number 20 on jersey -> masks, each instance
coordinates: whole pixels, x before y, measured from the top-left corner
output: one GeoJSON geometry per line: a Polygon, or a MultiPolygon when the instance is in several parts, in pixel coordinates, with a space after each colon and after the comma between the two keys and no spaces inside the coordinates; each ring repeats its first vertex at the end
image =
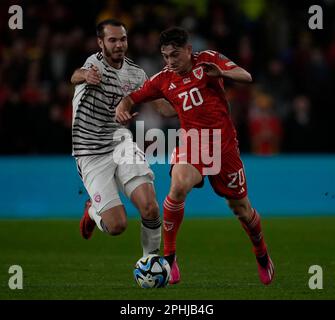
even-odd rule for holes
{"type": "Polygon", "coordinates": [[[185,91],[179,94],[178,95],[179,98],[183,99],[183,110],[186,111],[190,110],[191,109],[195,106],[201,106],[199,105],[203,104],[203,98],[198,88],[195,87],[188,91],[185,91]]]}

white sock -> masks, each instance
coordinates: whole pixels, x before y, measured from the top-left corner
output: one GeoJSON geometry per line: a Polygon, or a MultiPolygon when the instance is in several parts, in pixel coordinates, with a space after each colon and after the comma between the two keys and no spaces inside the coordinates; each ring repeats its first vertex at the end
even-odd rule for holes
{"type": "Polygon", "coordinates": [[[143,256],[146,256],[152,253],[159,254],[161,241],[161,227],[160,216],[156,219],[152,220],[142,219],[141,228],[141,240],[143,252],[143,256]]]}
{"type": "Polygon", "coordinates": [[[92,206],[91,206],[88,211],[89,215],[90,216],[92,220],[94,220],[96,224],[100,231],[104,232],[104,228],[103,230],[101,223],[102,219],[97,213],[96,209],[92,206]]]}

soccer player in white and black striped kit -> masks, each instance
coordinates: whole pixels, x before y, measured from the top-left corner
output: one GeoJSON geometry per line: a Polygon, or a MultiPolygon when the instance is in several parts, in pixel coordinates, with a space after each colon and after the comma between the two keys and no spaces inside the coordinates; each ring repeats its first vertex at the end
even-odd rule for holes
{"type": "MultiPolygon", "coordinates": [[[[125,55],[128,46],[127,41],[127,33],[124,25],[118,21],[109,19],[101,22],[97,27],[97,40],[101,51],[89,57],[82,68],[75,70],[71,78],[71,82],[76,85],[73,101],[73,126],[72,130],[73,146],[73,155],[76,159],[78,170],[90,198],[86,203],[84,214],[80,222],[81,235],[86,239],[90,238],[96,225],[102,231],[114,235],[120,234],[126,229],[127,221],[125,209],[120,200],[119,194],[120,190],[129,198],[139,211],[142,217],[141,232],[143,255],[159,252],[161,237],[161,221],[153,183],[154,175],[144,158],[144,154],[133,141],[130,131],[115,120],[115,107],[123,97],[142,86],[147,77],[144,71],[125,55]]],[[[155,105],[160,113],[165,116],[174,116],[176,111],[164,100],[157,100],[155,105]]]]}

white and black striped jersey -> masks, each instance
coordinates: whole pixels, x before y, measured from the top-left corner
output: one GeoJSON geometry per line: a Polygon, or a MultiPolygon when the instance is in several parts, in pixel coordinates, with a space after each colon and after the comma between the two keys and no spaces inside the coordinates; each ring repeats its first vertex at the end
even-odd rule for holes
{"type": "Polygon", "coordinates": [[[104,58],[101,52],[89,56],[82,68],[89,69],[94,65],[99,69],[102,79],[99,85],[91,85],[84,83],[76,85],[73,100],[72,142],[73,146],[72,154],[76,157],[91,155],[96,155],[105,154],[111,152],[117,144],[121,142],[121,136],[131,136],[130,131],[120,124],[115,121],[115,107],[120,101],[122,97],[141,87],[147,78],[144,70],[137,65],[130,59],[125,57],[122,67],[118,69],[111,67],[104,58]]]}

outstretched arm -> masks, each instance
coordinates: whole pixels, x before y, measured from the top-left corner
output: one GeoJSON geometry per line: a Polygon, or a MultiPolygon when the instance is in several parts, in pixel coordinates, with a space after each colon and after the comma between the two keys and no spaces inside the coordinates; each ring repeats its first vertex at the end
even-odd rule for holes
{"type": "Polygon", "coordinates": [[[252,82],[252,77],[249,72],[248,72],[244,69],[240,67],[236,67],[236,68],[229,70],[222,70],[222,76],[228,78],[229,78],[235,81],[242,82],[252,82]]]}
{"type": "Polygon", "coordinates": [[[178,114],[177,113],[170,103],[164,99],[159,99],[152,101],[152,103],[153,106],[162,116],[167,117],[174,117],[178,114]]]}
{"type": "MultiPolygon", "coordinates": [[[[134,102],[131,98],[130,96],[125,96],[116,107],[115,116],[116,121],[122,124],[126,124],[128,122],[133,118],[138,115],[138,112],[131,114],[132,107],[134,106],[134,102]]],[[[171,104],[164,99],[158,99],[151,102],[153,106],[162,116],[167,117],[173,117],[177,115],[176,111],[175,110],[171,105],[171,104]]]]}
{"type": "Polygon", "coordinates": [[[129,95],[125,97],[123,97],[119,104],[117,106],[115,110],[115,120],[120,123],[122,124],[126,124],[128,122],[139,113],[136,113],[130,114],[132,108],[134,104],[134,102],[129,95]]]}
{"type": "Polygon", "coordinates": [[[86,69],[80,68],[75,70],[71,77],[71,83],[75,85],[80,84],[84,82],[86,82],[89,84],[97,85],[100,83],[101,79],[101,75],[97,67],[93,65],[90,69],[86,69]]]}
{"type": "Polygon", "coordinates": [[[139,113],[130,114],[131,110],[134,104],[136,104],[147,102],[154,101],[154,106],[163,116],[170,117],[175,115],[174,109],[166,100],[162,99],[164,97],[160,89],[159,83],[159,73],[157,76],[149,80],[147,80],[141,88],[133,92],[128,96],[123,98],[116,108],[116,113],[115,118],[119,123],[125,124],[139,113]]]}
{"type": "Polygon", "coordinates": [[[220,77],[224,77],[229,78],[235,81],[242,82],[252,82],[252,78],[249,72],[248,72],[244,69],[240,67],[236,67],[232,69],[228,70],[222,70],[217,64],[209,62],[204,62],[200,64],[204,67],[204,72],[206,72],[209,76],[220,77]]]}

